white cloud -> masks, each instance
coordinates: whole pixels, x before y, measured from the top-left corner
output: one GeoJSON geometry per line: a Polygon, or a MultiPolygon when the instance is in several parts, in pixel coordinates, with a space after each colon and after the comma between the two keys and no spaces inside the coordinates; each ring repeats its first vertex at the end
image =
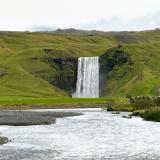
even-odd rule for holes
{"type": "Polygon", "coordinates": [[[149,27],[142,24],[142,22],[137,20],[144,16],[144,20],[147,24],[147,19],[144,15],[150,16],[156,14],[156,18],[151,26],[155,26],[159,24],[157,19],[160,8],[160,0],[99,0],[0,0],[0,30],[23,30],[29,26],[46,26],[63,27],[61,28],[68,27],[73,27],[77,26],[80,28],[84,24],[95,24],[96,29],[101,28],[104,30],[110,29],[111,30],[116,30],[120,28],[128,29],[132,29],[132,22],[136,19],[136,28],[140,28],[149,27]],[[105,28],[106,26],[106,22],[109,27],[105,28]]]}
{"type": "Polygon", "coordinates": [[[92,30],[96,30],[113,31],[113,30],[115,31],[134,30],[148,30],[158,28],[160,28],[160,12],[159,12],[152,14],[148,14],[144,16],[138,17],[131,19],[117,17],[113,17],[107,20],[108,19],[103,19],[96,21],[98,22],[92,23],[87,23],[83,25],[77,26],[77,28],[92,30]]]}

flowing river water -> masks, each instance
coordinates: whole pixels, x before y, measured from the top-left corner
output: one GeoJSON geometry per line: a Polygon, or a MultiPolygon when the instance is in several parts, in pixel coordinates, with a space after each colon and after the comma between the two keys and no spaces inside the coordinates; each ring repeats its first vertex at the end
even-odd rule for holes
{"type": "MultiPolygon", "coordinates": [[[[56,124],[49,125],[33,126],[18,127],[10,126],[0,126],[0,132],[5,136],[9,137],[12,141],[0,147],[0,160],[160,160],[160,123],[145,121],[138,117],[136,117],[129,119],[122,118],[122,114],[123,115],[128,113],[122,113],[118,115],[115,115],[100,109],[77,109],[75,110],[69,110],[70,111],[81,112],[85,114],[81,116],[72,117],[60,118],[56,120],[56,124]]],[[[61,110],[64,111],[68,111],[68,110],[61,110]]]]}

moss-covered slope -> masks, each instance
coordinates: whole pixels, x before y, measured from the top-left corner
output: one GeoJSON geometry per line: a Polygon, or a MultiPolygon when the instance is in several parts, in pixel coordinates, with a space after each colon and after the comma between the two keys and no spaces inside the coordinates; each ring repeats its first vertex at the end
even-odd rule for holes
{"type": "Polygon", "coordinates": [[[118,96],[116,97],[124,96],[128,94],[135,95],[154,95],[160,93],[160,32],[156,31],[148,31],[146,32],[133,32],[109,33],[102,35],[68,35],[45,33],[11,32],[0,32],[0,96],[17,96],[40,97],[56,97],[69,96],[68,90],[70,86],[68,85],[60,87],[62,83],[59,84],[60,81],[68,83],[69,78],[73,80],[75,67],[74,67],[73,63],[66,63],[65,59],[75,59],[82,56],[94,56],[101,55],[106,60],[105,64],[107,64],[109,59],[115,60],[117,54],[127,55],[127,61],[122,63],[116,63],[121,61],[119,60],[106,72],[107,78],[104,83],[105,89],[104,96],[118,96]],[[67,67],[63,68],[71,68],[73,69],[62,70],[60,64],[54,61],[56,59],[63,59],[67,67]],[[116,46],[121,45],[121,48],[116,46]]]}

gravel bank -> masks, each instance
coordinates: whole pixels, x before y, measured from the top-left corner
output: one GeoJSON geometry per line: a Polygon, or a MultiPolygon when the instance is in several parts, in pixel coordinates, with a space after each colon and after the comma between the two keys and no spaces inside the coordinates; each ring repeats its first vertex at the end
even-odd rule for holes
{"type": "Polygon", "coordinates": [[[67,112],[62,112],[44,111],[0,111],[0,125],[4,125],[19,126],[39,125],[48,125],[56,122],[56,118],[61,118],[65,117],[74,116],[82,115],[81,113],[67,112]]]}

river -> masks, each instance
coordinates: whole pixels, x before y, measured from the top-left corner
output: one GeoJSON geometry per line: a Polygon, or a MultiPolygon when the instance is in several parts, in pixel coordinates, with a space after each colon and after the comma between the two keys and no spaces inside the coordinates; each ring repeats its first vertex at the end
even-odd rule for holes
{"type": "Polygon", "coordinates": [[[122,118],[122,114],[123,115],[128,113],[122,113],[118,115],[115,115],[100,109],[72,109],[70,110],[61,110],[64,111],[68,111],[81,112],[85,115],[80,116],[61,118],[57,119],[55,124],[50,125],[32,126],[17,127],[11,126],[0,126],[0,132],[4,136],[9,137],[12,141],[0,147],[0,160],[160,160],[160,123],[145,121],[139,117],[135,117],[131,119],[122,118]]]}

